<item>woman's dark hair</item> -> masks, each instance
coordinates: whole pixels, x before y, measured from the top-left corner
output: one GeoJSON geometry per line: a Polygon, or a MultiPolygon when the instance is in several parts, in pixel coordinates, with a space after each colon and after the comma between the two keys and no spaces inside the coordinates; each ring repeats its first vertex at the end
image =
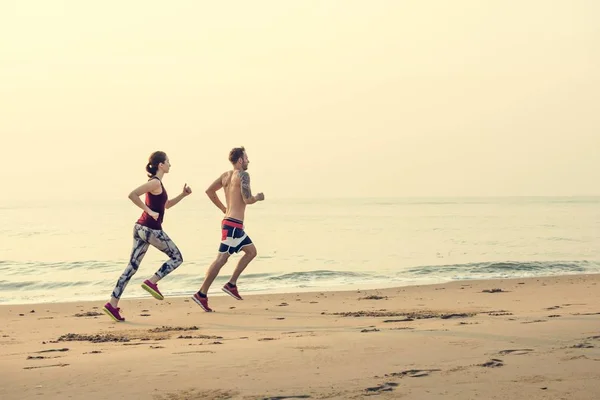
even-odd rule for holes
{"type": "Polygon", "coordinates": [[[148,163],[146,166],[146,170],[148,174],[148,178],[153,176],[157,173],[159,164],[165,162],[167,158],[167,156],[165,152],[161,151],[155,151],[150,155],[148,163]]]}
{"type": "Polygon", "coordinates": [[[230,151],[229,156],[229,161],[233,164],[237,163],[238,160],[243,157],[245,150],[246,149],[242,146],[240,147],[234,148],[230,151]]]}

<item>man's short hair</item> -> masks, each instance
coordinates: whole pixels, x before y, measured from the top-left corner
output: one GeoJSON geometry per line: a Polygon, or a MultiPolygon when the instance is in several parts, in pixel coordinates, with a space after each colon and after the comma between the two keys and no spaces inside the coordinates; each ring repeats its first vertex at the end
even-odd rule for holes
{"type": "Polygon", "coordinates": [[[232,149],[229,154],[229,161],[233,164],[237,163],[240,158],[243,158],[245,150],[245,149],[242,145],[241,147],[237,147],[232,149]]]}

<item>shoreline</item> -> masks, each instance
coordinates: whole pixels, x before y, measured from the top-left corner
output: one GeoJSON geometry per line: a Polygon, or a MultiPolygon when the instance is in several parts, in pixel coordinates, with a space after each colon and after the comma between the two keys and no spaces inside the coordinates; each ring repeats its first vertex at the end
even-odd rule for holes
{"type": "Polygon", "coordinates": [[[210,304],[216,313],[205,313],[188,297],[172,297],[161,302],[153,299],[124,299],[121,303],[127,322],[115,323],[100,310],[104,302],[82,302],[0,305],[0,315],[5,323],[0,329],[0,397],[4,400],[38,398],[134,398],[156,400],[301,398],[320,399],[351,399],[375,396],[380,399],[460,399],[469,398],[502,399],[595,399],[600,388],[600,273],[562,276],[459,281],[378,289],[247,295],[242,302],[227,296],[213,296],[210,304]]]}
{"type": "MultiPolygon", "coordinates": [[[[476,282],[474,283],[501,281],[509,281],[523,279],[527,280],[534,279],[548,279],[560,277],[581,277],[593,275],[600,275],[600,272],[589,272],[585,273],[573,273],[524,277],[510,277],[496,278],[441,280],[437,282],[426,282],[403,284],[399,285],[398,282],[391,282],[388,284],[374,283],[356,284],[354,283],[323,287],[316,286],[304,288],[292,288],[292,290],[288,287],[278,290],[269,289],[244,291],[241,286],[241,295],[245,298],[249,298],[258,296],[305,294],[327,292],[341,292],[368,291],[378,290],[401,289],[409,287],[425,287],[464,282],[476,282]]],[[[0,302],[0,307],[25,305],[23,306],[30,306],[51,304],[88,303],[96,303],[101,302],[102,304],[110,299],[110,295],[96,299],[71,299],[64,301],[38,302],[34,301],[30,302],[13,303],[9,302],[0,302]]],[[[219,282],[215,282],[209,293],[209,298],[228,296],[219,289],[219,282]]],[[[192,297],[195,291],[184,294],[180,294],[170,295],[164,292],[165,300],[174,299],[186,299],[192,297]]],[[[129,297],[125,296],[121,298],[121,302],[134,301],[142,301],[150,298],[147,294],[129,297]]]]}

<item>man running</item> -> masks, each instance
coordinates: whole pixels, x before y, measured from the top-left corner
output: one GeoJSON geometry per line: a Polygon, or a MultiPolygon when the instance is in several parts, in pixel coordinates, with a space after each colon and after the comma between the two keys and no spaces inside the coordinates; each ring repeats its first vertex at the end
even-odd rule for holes
{"type": "Polygon", "coordinates": [[[246,206],[264,200],[264,193],[252,194],[250,184],[250,177],[247,171],[249,160],[244,147],[237,147],[230,151],[229,160],[232,164],[233,170],[225,172],[210,185],[206,192],[211,200],[225,215],[221,225],[221,241],[217,258],[209,267],[200,290],[194,294],[193,299],[205,312],[213,312],[208,303],[207,293],[212,283],[228,260],[229,256],[240,251],[244,252],[228,283],[224,284],[223,291],[238,300],[242,300],[237,287],[237,280],[246,267],[257,254],[256,248],[249,236],[245,233],[243,223],[246,206]],[[216,192],[222,188],[224,189],[227,207],[223,205],[216,192]]]}

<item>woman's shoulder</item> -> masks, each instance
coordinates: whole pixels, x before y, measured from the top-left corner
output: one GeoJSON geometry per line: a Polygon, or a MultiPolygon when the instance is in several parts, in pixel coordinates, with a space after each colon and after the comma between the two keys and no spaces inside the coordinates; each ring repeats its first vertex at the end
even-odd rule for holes
{"type": "Polygon", "coordinates": [[[162,183],[161,179],[155,176],[151,177],[150,177],[147,182],[152,188],[157,188],[162,187],[162,183]]]}

